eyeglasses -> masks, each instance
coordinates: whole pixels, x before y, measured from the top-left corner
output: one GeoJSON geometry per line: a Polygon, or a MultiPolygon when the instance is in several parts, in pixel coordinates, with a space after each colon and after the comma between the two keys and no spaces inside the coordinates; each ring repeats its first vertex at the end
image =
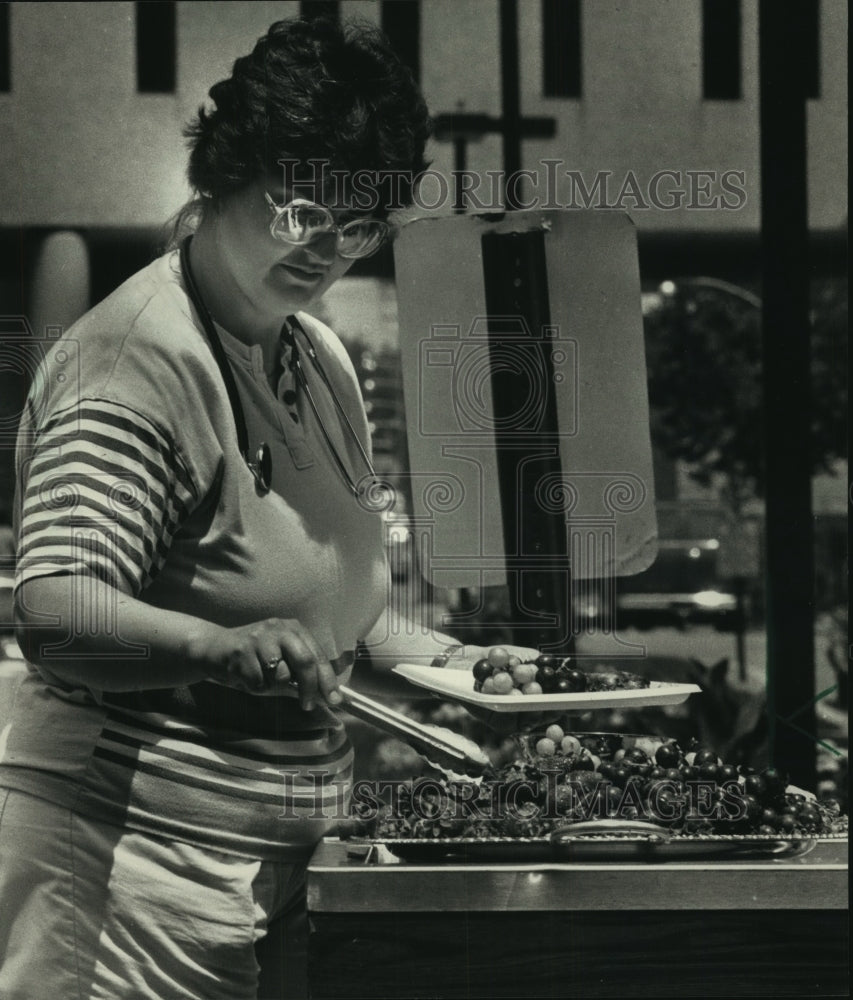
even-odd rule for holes
{"type": "Polygon", "coordinates": [[[297,246],[307,245],[320,236],[335,231],[337,236],[336,250],[339,256],[348,259],[364,258],[373,254],[380,248],[390,231],[389,225],[383,221],[365,218],[338,225],[329,209],[322,205],[303,199],[294,199],[284,205],[277,205],[269,193],[265,192],[266,201],[274,217],[270,225],[270,233],[275,239],[297,246]]]}

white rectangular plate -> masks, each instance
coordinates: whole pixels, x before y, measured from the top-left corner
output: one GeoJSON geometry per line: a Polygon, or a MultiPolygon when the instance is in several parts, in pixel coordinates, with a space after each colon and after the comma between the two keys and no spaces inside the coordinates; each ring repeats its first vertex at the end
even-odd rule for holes
{"type": "Polygon", "coordinates": [[[524,695],[517,691],[507,695],[486,695],[473,691],[474,678],[470,671],[436,668],[413,664],[400,663],[394,667],[394,672],[415,684],[428,689],[441,696],[469,703],[498,712],[543,711],[584,711],[600,708],[634,707],[681,704],[691,695],[702,690],[695,684],[670,684],[652,681],[650,688],[564,694],[524,695]]]}

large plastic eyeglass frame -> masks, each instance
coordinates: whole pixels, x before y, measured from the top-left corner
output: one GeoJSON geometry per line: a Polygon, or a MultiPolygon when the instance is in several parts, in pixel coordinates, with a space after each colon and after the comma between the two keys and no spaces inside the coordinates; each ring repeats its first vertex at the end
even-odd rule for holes
{"type": "Polygon", "coordinates": [[[345,259],[358,259],[370,256],[378,251],[389,235],[390,227],[380,220],[368,219],[356,219],[342,225],[337,224],[329,209],[325,206],[306,199],[296,198],[283,205],[278,205],[269,193],[265,191],[265,198],[273,216],[270,226],[270,233],[276,240],[299,246],[307,245],[323,234],[335,231],[337,236],[337,254],[345,259]],[[290,209],[303,206],[319,212],[325,217],[326,221],[322,226],[314,227],[311,233],[304,239],[290,238],[277,231],[280,222],[290,209]],[[342,250],[343,241],[347,239],[349,229],[351,235],[355,227],[361,226],[368,221],[378,236],[371,236],[365,247],[348,250],[342,250]]]}

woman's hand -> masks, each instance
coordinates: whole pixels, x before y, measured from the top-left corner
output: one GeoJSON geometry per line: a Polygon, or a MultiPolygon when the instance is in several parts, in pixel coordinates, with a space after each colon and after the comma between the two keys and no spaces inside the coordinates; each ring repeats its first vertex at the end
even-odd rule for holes
{"type": "Polygon", "coordinates": [[[310,632],[298,620],[271,618],[244,626],[232,628],[215,627],[202,633],[191,645],[191,655],[207,667],[209,680],[253,694],[266,695],[293,694],[295,684],[302,709],[310,712],[321,699],[331,706],[341,705],[342,698],[338,690],[338,677],[335,669],[310,632]]]}
{"type": "Polygon", "coordinates": [[[71,574],[37,577],[22,584],[16,592],[16,636],[25,656],[49,682],[107,692],[129,692],[173,688],[209,680],[254,694],[298,696],[303,709],[310,710],[322,699],[332,707],[341,703],[337,675],[353,662],[350,653],[331,664],[313,634],[297,620],[271,618],[232,629],[189,615],[155,607],[118,591],[103,581],[87,577],[85,583],[86,600],[80,600],[80,580],[71,574]],[[106,609],[113,609],[112,628],[104,628],[106,609]]]}

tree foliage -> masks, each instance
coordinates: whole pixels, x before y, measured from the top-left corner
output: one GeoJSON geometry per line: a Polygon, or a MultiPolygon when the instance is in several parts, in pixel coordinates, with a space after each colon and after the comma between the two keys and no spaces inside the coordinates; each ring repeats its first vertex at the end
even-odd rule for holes
{"type": "MultiPolygon", "coordinates": [[[[720,484],[726,500],[737,511],[748,498],[764,496],[764,423],[762,385],[760,300],[745,290],[710,279],[693,279],[664,285],[659,304],[646,315],[646,344],[653,441],[670,457],[685,462],[690,476],[702,485],[720,484]]],[[[846,455],[847,283],[837,279],[821,281],[813,290],[811,373],[804,374],[803,389],[810,399],[813,437],[812,460],[814,472],[831,471],[833,462],[846,455]]]]}

